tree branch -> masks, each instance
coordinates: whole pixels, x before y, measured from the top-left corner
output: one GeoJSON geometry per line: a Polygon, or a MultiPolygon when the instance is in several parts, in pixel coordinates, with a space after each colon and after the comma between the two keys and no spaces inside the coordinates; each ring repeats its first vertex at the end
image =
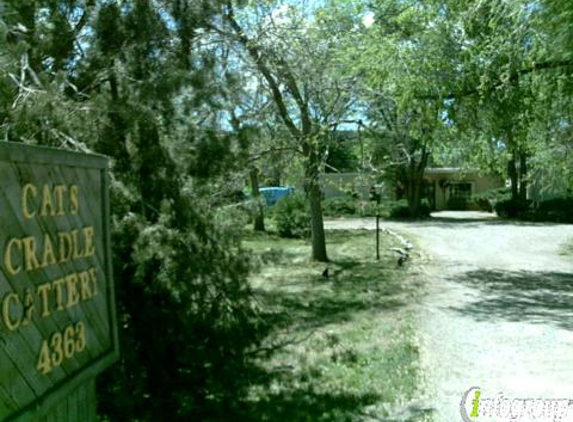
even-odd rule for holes
{"type": "Polygon", "coordinates": [[[292,135],[296,137],[300,137],[301,133],[289,115],[283,96],[280,90],[278,82],[276,81],[263,57],[263,53],[257,45],[251,40],[248,37],[235,19],[232,5],[228,3],[227,8],[227,12],[224,17],[236,34],[237,39],[247,51],[253,60],[256,66],[263,76],[269,85],[280,115],[292,135]]]}
{"type": "Polygon", "coordinates": [[[303,134],[309,134],[312,126],[309,116],[308,105],[304,99],[298,87],[298,85],[288,64],[281,58],[276,58],[277,62],[279,66],[279,70],[285,80],[287,86],[299,108],[302,125],[302,130],[303,134]]]}
{"type": "MultiPolygon", "coordinates": [[[[520,77],[542,70],[553,70],[565,67],[573,67],[573,60],[560,60],[558,61],[549,61],[534,63],[532,66],[518,70],[512,73],[509,79],[509,82],[518,82],[520,77]]],[[[468,89],[450,93],[442,97],[435,95],[422,96],[418,99],[423,99],[436,100],[442,98],[445,100],[453,100],[477,94],[482,91],[476,87],[468,89]]],[[[485,92],[490,92],[504,85],[506,82],[500,80],[486,89],[485,92]]]]}
{"type": "Polygon", "coordinates": [[[248,162],[252,163],[264,156],[270,154],[277,152],[291,151],[299,154],[303,153],[298,149],[294,147],[282,147],[280,148],[271,148],[267,150],[262,151],[249,157],[248,162]]]}

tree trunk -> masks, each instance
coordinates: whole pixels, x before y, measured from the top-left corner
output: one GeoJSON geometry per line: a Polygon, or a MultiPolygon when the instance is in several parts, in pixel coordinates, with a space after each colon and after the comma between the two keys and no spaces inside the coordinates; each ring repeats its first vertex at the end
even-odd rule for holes
{"type": "Polygon", "coordinates": [[[508,129],[506,135],[507,133],[507,140],[512,156],[508,163],[508,175],[510,179],[511,185],[511,197],[512,201],[517,201],[519,198],[519,177],[516,165],[517,155],[517,147],[515,142],[514,135],[511,129],[508,129]]]}
{"type": "Polygon", "coordinates": [[[319,176],[319,169],[320,161],[317,153],[313,146],[307,144],[306,147],[308,153],[305,174],[305,185],[306,193],[308,198],[311,227],[312,251],[312,259],[321,262],[328,262],[321,202],[322,200],[322,193],[320,189],[319,176]]]}
{"type": "Polygon", "coordinates": [[[421,199],[421,188],[420,184],[417,179],[413,179],[410,183],[410,191],[408,194],[408,206],[411,217],[418,217],[419,215],[421,199]]]}
{"type": "Polygon", "coordinates": [[[527,179],[527,154],[522,149],[519,153],[520,164],[519,175],[519,197],[524,203],[527,199],[527,190],[528,186],[527,179]]]}
{"type": "Polygon", "coordinates": [[[510,179],[511,187],[511,198],[514,202],[519,199],[519,189],[518,174],[516,166],[515,157],[515,153],[512,159],[509,160],[508,165],[508,175],[510,179]]]}
{"type": "Polygon", "coordinates": [[[252,167],[250,171],[250,176],[252,195],[255,204],[254,215],[254,230],[265,232],[264,215],[264,211],[263,206],[261,201],[261,197],[259,189],[259,180],[258,175],[259,173],[257,167],[252,167]]]}
{"type": "Polygon", "coordinates": [[[325,239],[321,201],[322,201],[320,187],[318,183],[313,183],[308,190],[308,195],[310,212],[311,226],[312,250],[312,259],[321,262],[328,262],[325,239]]]}
{"type": "Polygon", "coordinates": [[[277,108],[278,113],[286,128],[295,139],[301,141],[302,150],[306,158],[305,187],[308,198],[311,223],[312,243],[312,259],[327,262],[326,246],[321,204],[321,193],[318,179],[320,160],[317,148],[309,138],[313,131],[313,127],[308,100],[303,95],[296,77],[291,71],[284,60],[269,60],[264,48],[260,48],[257,43],[250,39],[235,19],[232,3],[229,1],[224,17],[236,34],[240,43],[245,47],[262,76],[268,84],[273,101],[277,108]],[[296,103],[299,112],[294,120],[291,116],[285,100],[287,91],[296,103]],[[279,68],[280,79],[277,79],[271,70],[273,64],[279,68]],[[296,123],[300,118],[300,128],[296,123]],[[282,86],[283,84],[287,87],[286,92],[282,86]]]}
{"type": "Polygon", "coordinates": [[[427,154],[424,147],[424,149],[420,163],[413,161],[410,163],[408,171],[406,172],[408,180],[407,183],[407,197],[409,212],[411,217],[418,217],[420,213],[421,197],[421,192],[424,173],[427,161],[427,154]]]}
{"type": "Polygon", "coordinates": [[[407,174],[407,185],[406,183],[407,188],[406,197],[408,205],[409,212],[411,217],[415,216],[418,211],[418,204],[416,203],[414,191],[415,191],[415,182],[413,176],[411,168],[407,174]]]}
{"type": "Polygon", "coordinates": [[[270,182],[272,186],[282,186],[283,179],[282,176],[282,164],[284,161],[284,153],[282,151],[271,154],[270,159],[273,164],[270,170],[270,182]]]}

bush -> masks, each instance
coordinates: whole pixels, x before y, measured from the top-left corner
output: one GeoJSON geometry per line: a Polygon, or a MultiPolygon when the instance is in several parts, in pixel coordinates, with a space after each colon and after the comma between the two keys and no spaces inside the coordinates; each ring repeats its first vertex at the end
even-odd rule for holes
{"type": "Polygon", "coordinates": [[[335,217],[344,216],[354,216],[359,214],[359,208],[356,199],[346,196],[341,197],[327,198],[322,202],[323,212],[324,216],[331,216],[335,217]]]}
{"type": "Polygon", "coordinates": [[[491,202],[486,198],[474,198],[474,202],[479,210],[481,211],[492,212],[493,210],[493,206],[491,202]]]}
{"type": "Polygon", "coordinates": [[[273,208],[273,214],[278,232],[281,237],[294,238],[306,238],[310,236],[310,221],[306,204],[306,197],[300,193],[295,194],[279,199],[273,208]]]}
{"type": "Polygon", "coordinates": [[[372,200],[358,200],[352,197],[345,196],[343,197],[337,197],[325,199],[322,203],[323,207],[323,213],[325,216],[336,217],[351,217],[355,216],[364,217],[375,217],[378,211],[379,212],[384,215],[383,208],[384,210],[383,204],[378,205],[376,201],[372,200]]]}
{"type": "Polygon", "coordinates": [[[563,223],[573,223],[573,197],[563,197],[561,198],[556,198],[540,202],[535,209],[532,210],[532,217],[538,221],[547,221],[563,223]]]}
{"type": "Polygon", "coordinates": [[[217,216],[212,215],[198,197],[193,200],[194,207],[174,209],[165,201],[158,219],[152,223],[143,216],[132,213],[122,216],[114,214],[113,245],[114,272],[117,280],[118,314],[120,321],[121,360],[98,378],[99,412],[114,421],[155,421],[168,414],[170,421],[205,420],[204,416],[227,403],[233,402],[241,386],[242,373],[247,366],[245,351],[259,342],[259,321],[247,279],[252,263],[246,251],[241,248],[237,230],[231,230],[232,208],[221,210],[217,216]],[[178,212],[185,210],[185,216],[178,212]]]}
{"type": "Polygon", "coordinates": [[[529,201],[507,199],[509,200],[502,200],[494,204],[494,208],[498,216],[504,218],[516,218],[520,216],[527,212],[529,208],[529,201]]]}
{"type": "Polygon", "coordinates": [[[508,200],[498,202],[495,206],[495,211],[500,217],[507,218],[518,218],[530,221],[541,221],[563,223],[569,223],[573,224],[573,197],[561,197],[543,201],[535,205],[528,201],[516,200],[518,201],[508,200]]]}
{"type": "Polygon", "coordinates": [[[388,213],[383,204],[379,204],[375,201],[362,201],[359,205],[359,211],[361,217],[375,217],[378,213],[382,217],[387,217],[388,213]]]}
{"type": "Polygon", "coordinates": [[[422,200],[420,206],[418,210],[418,217],[424,218],[428,218],[430,215],[432,211],[432,209],[428,201],[426,200],[422,200]]]}
{"type": "Polygon", "coordinates": [[[412,214],[406,200],[401,200],[390,204],[389,217],[395,219],[425,218],[430,216],[431,209],[427,201],[423,200],[419,206],[417,215],[412,215],[412,214]]]}
{"type": "Polygon", "coordinates": [[[243,204],[226,206],[214,209],[213,214],[213,219],[217,226],[226,231],[231,231],[240,235],[244,226],[251,223],[253,212],[250,207],[243,204]]]}
{"type": "Polygon", "coordinates": [[[397,202],[389,205],[389,217],[393,219],[401,219],[410,218],[410,210],[406,202],[407,201],[397,201],[397,202]]]}
{"type": "Polygon", "coordinates": [[[474,201],[478,206],[480,210],[491,212],[494,208],[496,204],[502,201],[507,201],[511,199],[511,189],[507,187],[502,188],[490,189],[480,193],[474,195],[474,201]]]}

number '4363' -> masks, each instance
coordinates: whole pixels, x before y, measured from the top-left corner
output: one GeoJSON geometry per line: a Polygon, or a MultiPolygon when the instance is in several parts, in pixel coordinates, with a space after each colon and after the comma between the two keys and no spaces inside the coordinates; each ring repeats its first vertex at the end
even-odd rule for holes
{"type": "Polygon", "coordinates": [[[57,332],[52,335],[49,340],[44,340],[42,343],[40,354],[37,366],[38,371],[43,374],[48,374],[55,368],[60,366],[64,360],[71,359],[75,354],[83,351],[86,346],[86,339],[85,326],[83,322],[78,322],[77,324],[66,327],[63,332],[57,332]]]}

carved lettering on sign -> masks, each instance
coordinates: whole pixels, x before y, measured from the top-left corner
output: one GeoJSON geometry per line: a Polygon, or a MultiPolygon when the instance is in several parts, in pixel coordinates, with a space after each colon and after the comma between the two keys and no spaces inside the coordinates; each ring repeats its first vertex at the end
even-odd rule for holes
{"type": "MultiPolygon", "coordinates": [[[[79,305],[94,298],[98,291],[97,269],[93,267],[85,271],[69,273],[52,281],[38,285],[35,291],[25,290],[24,294],[8,293],[2,299],[1,305],[3,325],[10,331],[15,331],[39,318],[50,318],[54,312],[61,312],[79,305]]],[[[23,272],[32,272],[54,266],[92,258],[96,253],[94,241],[95,232],[93,225],[52,234],[47,232],[40,236],[28,235],[10,238],[5,244],[3,254],[3,262],[5,273],[11,276],[16,276],[23,272]]],[[[77,185],[43,185],[41,189],[30,182],[22,187],[20,202],[23,219],[46,218],[56,218],[68,215],[76,215],[80,207],[79,196],[79,189],[77,185]]],[[[63,333],[56,332],[42,342],[37,369],[43,374],[47,374],[60,365],[63,361],[84,350],[87,344],[84,321],[67,327],[63,333]]]]}
{"type": "Polygon", "coordinates": [[[111,263],[108,161],[106,157],[0,141],[0,421],[19,422],[54,420],[77,422],[95,419],[95,404],[86,412],[79,412],[87,396],[95,399],[93,379],[118,358],[118,345],[111,263]]]}

